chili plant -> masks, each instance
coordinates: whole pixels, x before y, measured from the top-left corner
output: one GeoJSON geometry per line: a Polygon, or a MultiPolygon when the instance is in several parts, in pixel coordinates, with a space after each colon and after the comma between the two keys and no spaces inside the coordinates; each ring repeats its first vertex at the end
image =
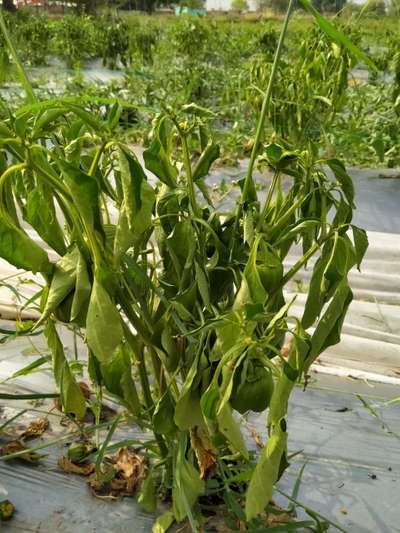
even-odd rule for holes
{"type": "Polygon", "coordinates": [[[306,378],[311,365],[322,351],[339,341],[341,326],[352,296],[347,277],[352,266],[359,266],[367,246],[366,233],[351,223],[354,200],[353,184],[342,163],[335,159],[318,160],[317,151],[260,142],[292,3],[283,27],[254,142],[248,170],[241,184],[241,196],[232,212],[222,213],[213,205],[205,178],[220,152],[208,123],[213,113],[192,103],[178,110],[166,109],[154,119],[151,143],[143,154],[143,165],[132,150],[113,134],[122,109],[117,102],[104,118],[72,100],[52,100],[23,107],[0,123],[0,256],[18,268],[42,274],[45,284],[41,297],[42,316],[35,327],[44,326],[52,356],[54,373],[64,411],[79,420],[84,418],[88,405],[66,356],[56,327],[59,323],[83,330],[87,347],[86,363],[91,380],[118,400],[140,427],[153,430],[158,458],[151,466],[139,500],[147,511],[156,510],[155,490],[172,495],[172,513],[164,520],[189,521],[194,531],[201,519],[199,500],[215,479],[221,499],[231,496],[246,504],[235,512],[252,527],[257,527],[271,499],[274,485],[288,465],[287,416],[289,397],[295,385],[306,378]],[[268,440],[255,467],[236,414],[267,411],[268,440]],[[313,258],[315,262],[303,316],[300,320],[291,315],[291,301],[285,299],[285,290],[296,275],[313,258]],[[258,194],[252,174],[257,158],[272,171],[265,199],[258,194]],[[287,270],[283,262],[292,248],[300,244],[304,255],[287,270]],[[45,244],[32,240],[25,228],[32,227],[45,244]],[[287,335],[291,338],[288,353],[282,350],[287,335]],[[59,257],[55,263],[49,259],[48,250],[59,257]]]}

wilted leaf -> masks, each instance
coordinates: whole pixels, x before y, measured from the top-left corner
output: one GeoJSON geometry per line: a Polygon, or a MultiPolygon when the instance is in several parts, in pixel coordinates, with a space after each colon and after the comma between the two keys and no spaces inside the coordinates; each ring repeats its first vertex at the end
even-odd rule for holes
{"type": "Polygon", "coordinates": [[[156,512],[157,506],[157,493],[152,474],[152,470],[151,469],[144,481],[143,481],[138,500],[139,505],[143,508],[145,512],[152,513],[156,512]]]}
{"type": "Polygon", "coordinates": [[[57,464],[64,472],[76,474],[84,476],[88,476],[93,473],[95,469],[95,463],[83,464],[77,464],[73,462],[69,459],[64,456],[58,459],[57,464]]]}
{"type": "Polygon", "coordinates": [[[285,425],[282,421],[274,426],[272,433],[263,451],[254,471],[249,484],[246,496],[246,518],[249,520],[262,513],[270,501],[272,497],[274,485],[278,478],[280,465],[283,453],[285,452],[287,444],[287,434],[285,425]]]}
{"type": "Polygon", "coordinates": [[[26,453],[23,453],[15,458],[23,461],[34,464],[38,464],[39,460],[45,455],[29,451],[29,448],[26,448],[22,442],[17,440],[9,442],[0,448],[0,456],[5,456],[13,454],[22,452],[26,450],[26,453]]]}
{"type": "Polygon", "coordinates": [[[111,299],[108,293],[99,281],[95,278],[90,299],[87,316],[86,331],[87,341],[90,348],[94,354],[101,362],[105,362],[112,357],[116,349],[122,340],[123,334],[120,316],[118,311],[111,299]]]}
{"type": "Polygon", "coordinates": [[[43,434],[49,427],[49,420],[45,417],[41,417],[30,422],[26,430],[22,432],[19,436],[20,439],[26,440],[32,438],[36,438],[43,434]]]}
{"type": "Polygon", "coordinates": [[[166,533],[172,525],[175,520],[173,512],[169,511],[165,512],[165,513],[158,517],[154,524],[152,529],[152,533],[166,533]]]}
{"type": "Polygon", "coordinates": [[[210,438],[205,429],[197,427],[190,431],[191,444],[195,452],[200,470],[200,478],[204,480],[212,476],[217,466],[217,452],[211,442],[210,438]]]}

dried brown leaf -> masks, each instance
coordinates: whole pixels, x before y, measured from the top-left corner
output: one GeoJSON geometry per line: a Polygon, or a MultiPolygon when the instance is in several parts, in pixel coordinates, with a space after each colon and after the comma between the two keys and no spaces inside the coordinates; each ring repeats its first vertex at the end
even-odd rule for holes
{"type": "Polygon", "coordinates": [[[74,463],[66,457],[63,456],[58,459],[58,465],[64,472],[76,474],[84,476],[87,476],[93,473],[95,469],[95,463],[81,464],[76,464],[74,463]]]}
{"type": "Polygon", "coordinates": [[[104,498],[110,498],[114,499],[120,496],[131,496],[134,494],[145,478],[147,473],[147,460],[128,448],[122,448],[115,454],[107,458],[111,460],[115,475],[111,480],[107,481],[99,480],[94,474],[88,481],[89,486],[97,497],[104,498]]]}
{"type": "Polygon", "coordinates": [[[84,382],[82,381],[78,383],[82,393],[86,400],[89,400],[91,395],[91,392],[89,386],[84,382]]]}
{"type": "Polygon", "coordinates": [[[147,469],[147,463],[145,459],[134,452],[125,447],[119,450],[112,458],[114,463],[114,467],[121,476],[126,479],[134,478],[137,483],[141,483],[144,478],[145,478],[147,469]]]}
{"type": "Polygon", "coordinates": [[[209,479],[213,474],[216,468],[217,462],[217,456],[214,448],[206,431],[197,427],[191,430],[191,443],[196,455],[199,466],[201,479],[209,479]]]}
{"type": "Polygon", "coordinates": [[[41,417],[31,421],[25,431],[22,432],[19,437],[21,439],[28,440],[26,439],[36,438],[42,435],[49,427],[49,420],[45,417],[41,417]]]}
{"type": "Polygon", "coordinates": [[[34,452],[30,452],[28,448],[24,444],[18,440],[14,440],[9,442],[0,448],[0,456],[4,456],[12,454],[26,450],[26,453],[22,454],[16,458],[33,464],[37,464],[40,458],[45,456],[34,452]]]}

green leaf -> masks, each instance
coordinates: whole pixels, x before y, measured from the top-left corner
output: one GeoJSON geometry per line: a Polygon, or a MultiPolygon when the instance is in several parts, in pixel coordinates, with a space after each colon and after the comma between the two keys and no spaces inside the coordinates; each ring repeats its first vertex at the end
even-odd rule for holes
{"type": "Polygon", "coordinates": [[[333,244],[328,261],[324,270],[321,285],[321,290],[323,293],[327,293],[347,274],[348,270],[349,261],[348,244],[345,238],[338,235],[339,234],[335,232],[333,244]]]}
{"type": "Polygon", "coordinates": [[[346,312],[353,298],[353,294],[348,284],[347,279],[343,279],[337,287],[330,303],[324,314],[319,321],[311,338],[311,347],[310,352],[307,358],[307,368],[311,365],[314,360],[325,350],[330,346],[337,344],[340,340],[340,335],[346,312]]]}
{"type": "Polygon", "coordinates": [[[79,259],[79,251],[76,246],[56,263],[52,280],[50,285],[45,307],[41,317],[37,325],[43,323],[58,306],[68,295],[72,290],[75,285],[77,264],[79,259]]]}
{"type": "Polygon", "coordinates": [[[97,230],[103,236],[103,230],[99,202],[99,187],[96,179],[90,176],[74,165],[64,160],[58,160],[57,162],[64,176],[66,182],[70,190],[75,203],[82,218],[89,227],[97,230]]]}
{"type": "Polygon", "coordinates": [[[325,161],[334,174],[336,178],[339,182],[346,198],[350,205],[354,208],[354,187],[353,182],[351,178],[347,172],[345,166],[340,160],[336,159],[329,159],[325,161]]]}
{"type": "Polygon", "coordinates": [[[263,513],[265,508],[270,502],[273,493],[273,489],[279,475],[279,470],[283,454],[285,453],[287,445],[287,433],[283,418],[281,422],[276,424],[273,428],[272,433],[263,451],[252,476],[247,490],[245,507],[247,520],[251,520],[259,514],[263,513]]]}
{"type": "Polygon", "coordinates": [[[207,176],[211,167],[213,163],[220,155],[220,148],[218,144],[214,144],[211,140],[205,149],[202,153],[193,171],[193,179],[196,183],[196,181],[203,178],[207,176]]]}
{"type": "Polygon", "coordinates": [[[289,228],[286,228],[283,233],[279,240],[273,246],[278,246],[284,242],[298,238],[298,236],[313,230],[319,227],[320,223],[321,223],[319,219],[300,219],[296,224],[289,228]]]}
{"type": "Polygon", "coordinates": [[[120,315],[116,307],[112,301],[108,293],[99,281],[95,278],[91,294],[87,316],[86,329],[87,343],[94,354],[101,362],[105,362],[112,357],[116,349],[122,341],[123,333],[120,315]]]}
{"type": "Polygon", "coordinates": [[[166,533],[172,525],[175,520],[173,511],[168,511],[158,517],[154,524],[152,528],[152,533],[166,533]]]}
{"type": "Polygon", "coordinates": [[[353,238],[356,255],[356,263],[359,270],[360,270],[361,263],[368,248],[369,243],[368,238],[366,231],[356,226],[352,225],[351,227],[353,232],[353,238]]]}
{"type": "Polygon", "coordinates": [[[176,181],[178,173],[176,166],[171,163],[167,148],[163,143],[163,137],[162,133],[163,125],[165,121],[165,116],[159,123],[154,132],[152,141],[148,149],[143,152],[143,156],[146,168],[154,174],[164,183],[170,187],[174,188],[176,185],[176,181]]]}
{"type": "Polygon", "coordinates": [[[140,410],[140,402],[135,384],[132,375],[132,366],[129,354],[123,344],[118,346],[113,356],[106,361],[100,364],[101,374],[104,384],[108,391],[119,398],[125,407],[127,407],[135,416],[139,414],[140,410]]]}
{"type": "Polygon", "coordinates": [[[120,147],[119,152],[119,160],[124,198],[124,204],[128,221],[128,225],[130,230],[136,237],[141,234],[151,226],[152,213],[155,200],[155,193],[151,186],[148,184],[146,175],[137,159],[124,148],[120,147]]]}
{"type": "Polygon", "coordinates": [[[199,472],[185,456],[186,446],[186,436],[182,436],[179,442],[174,463],[174,475],[172,493],[174,518],[179,522],[191,514],[191,510],[193,506],[197,501],[198,497],[203,494],[205,488],[204,483],[200,478],[199,472]]]}
{"type": "Polygon", "coordinates": [[[180,430],[184,431],[196,426],[200,426],[204,424],[204,420],[200,406],[200,399],[198,390],[192,386],[193,384],[198,372],[198,357],[193,362],[193,363],[187,375],[175,407],[174,421],[180,430]]]}
{"type": "Polygon", "coordinates": [[[175,406],[173,402],[169,393],[167,392],[161,398],[157,403],[153,414],[152,421],[153,427],[155,432],[161,434],[170,434],[176,431],[177,428],[174,422],[174,414],[175,406]]]}
{"type": "Polygon", "coordinates": [[[186,104],[182,106],[181,110],[185,113],[200,117],[215,117],[215,113],[209,109],[205,108],[194,103],[189,103],[191,104],[186,104]]]}
{"type": "Polygon", "coordinates": [[[29,375],[32,371],[41,366],[45,363],[49,361],[49,357],[47,356],[42,356],[31,363],[27,365],[21,369],[13,373],[8,379],[13,379],[20,376],[29,375]]]}
{"type": "Polygon", "coordinates": [[[48,319],[45,329],[45,333],[52,356],[53,362],[53,370],[56,383],[60,388],[60,395],[62,404],[65,412],[74,414],[79,419],[84,419],[86,412],[86,404],[84,396],[71,371],[67,360],[65,356],[64,350],[53,321],[48,319]]]}
{"type": "Polygon", "coordinates": [[[372,70],[377,71],[378,69],[372,60],[362,51],[355,45],[352,42],[348,37],[336,28],[314,8],[310,0],[300,0],[300,2],[306,10],[312,14],[321,30],[331,39],[339,45],[343,46],[355,57],[369,66],[372,70]]]}
{"type": "Polygon", "coordinates": [[[75,290],[72,303],[71,312],[71,321],[81,320],[82,322],[86,323],[86,318],[91,292],[91,287],[86,262],[84,256],[79,252],[76,268],[76,277],[75,290]]]}
{"type": "Polygon", "coordinates": [[[248,453],[246,445],[238,423],[233,416],[231,408],[229,404],[224,402],[219,408],[217,414],[218,428],[225,437],[233,449],[235,451],[240,453],[246,459],[248,459],[248,453]]]}
{"type": "Polygon", "coordinates": [[[208,281],[206,275],[196,260],[195,262],[196,282],[202,299],[204,304],[207,309],[210,305],[210,301],[209,286],[208,281]]]}
{"type": "Polygon", "coordinates": [[[0,256],[14,266],[35,273],[40,272],[46,274],[51,274],[53,267],[45,251],[29,237],[23,230],[16,227],[9,218],[0,213],[0,256]]]}
{"type": "Polygon", "coordinates": [[[59,255],[63,256],[66,252],[66,248],[63,233],[56,216],[53,198],[45,188],[37,186],[28,194],[24,217],[46,243],[50,245],[59,255]]]}
{"type": "Polygon", "coordinates": [[[142,485],[138,498],[138,502],[141,507],[145,512],[150,513],[154,513],[157,508],[157,493],[153,478],[152,470],[150,470],[147,476],[142,485]]]}

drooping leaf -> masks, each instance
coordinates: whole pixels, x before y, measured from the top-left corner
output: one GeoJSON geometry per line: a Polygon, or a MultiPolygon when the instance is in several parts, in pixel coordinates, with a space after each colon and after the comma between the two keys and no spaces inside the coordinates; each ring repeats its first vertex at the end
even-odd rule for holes
{"type": "Polygon", "coordinates": [[[151,186],[148,184],[146,175],[139,162],[127,149],[120,147],[119,152],[119,160],[121,175],[122,186],[124,195],[124,203],[129,229],[136,238],[151,226],[152,213],[155,200],[155,193],[151,186]]]}
{"type": "Polygon", "coordinates": [[[183,520],[190,513],[193,506],[197,500],[204,492],[204,483],[200,478],[199,472],[185,456],[186,444],[186,436],[182,436],[180,440],[177,444],[177,449],[174,464],[174,477],[172,490],[173,508],[174,517],[179,522],[183,520]]]}
{"type": "Polygon", "coordinates": [[[193,179],[196,183],[196,181],[207,176],[212,165],[215,160],[219,157],[220,153],[220,148],[218,144],[214,144],[211,140],[205,149],[202,153],[193,171],[193,179]]]}
{"type": "Polygon", "coordinates": [[[63,256],[66,252],[66,248],[62,230],[58,222],[56,215],[53,199],[51,195],[44,187],[37,187],[28,194],[25,215],[26,219],[38,233],[46,243],[50,245],[59,255],[63,256]]]}
{"type": "Polygon", "coordinates": [[[140,402],[134,381],[132,375],[132,365],[125,347],[123,345],[119,345],[113,356],[100,365],[102,378],[105,386],[110,393],[120,398],[121,402],[131,411],[134,416],[138,415],[140,411],[140,402]]]}
{"type": "Polygon", "coordinates": [[[157,518],[152,528],[152,533],[166,533],[172,525],[175,520],[173,511],[166,511],[166,512],[157,518]]]}
{"type": "Polygon", "coordinates": [[[89,227],[93,228],[103,235],[103,230],[99,202],[99,187],[96,179],[90,176],[74,165],[64,160],[58,160],[57,162],[63,174],[65,180],[70,190],[74,201],[82,218],[89,227]]]}
{"type": "Polygon", "coordinates": [[[86,318],[91,292],[91,285],[86,262],[84,256],[79,251],[79,254],[76,266],[76,276],[75,289],[71,309],[71,321],[81,320],[82,322],[86,322],[86,318]]]}
{"type": "Polygon", "coordinates": [[[72,290],[75,285],[77,264],[79,259],[79,251],[76,246],[56,263],[52,280],[49,289],[45,307],[39,322],[43,323],[72,290]]]}
{"type": "Polygon", "coordinates": [[[366,231],[356,226],[352,225],[353,236],[354,244],[356,255],[356,261],[357,267],[360,271],[360,266],[369,244],[368,241],[368,237],[366,231]]]}
{"type": "Polygon", "coordinates": [[[148,149],[143,152],[143,156],[146,168],[154,174],[164,183],[170,187],[174,188],[176,185],[176,181],[178,173],[176,166],[172,164],[169,156],[168,149],[163,141],[163,130],[165,119],[164,117],[157,126],[154,132],[152,141],[148,149]]]}
{"type": "Polygon", "coordinates": [[[86,329],[86,333],[88,345],[95,355],[101,362],[105,362],[112,357],[116,349],[122,341],[123,334],[120,315],[115,305],[106,290],[96,277],[95,278],[92,289],[87,316],[86,329]]]}
{"type": "Polygon", "coordinates": [[[78,419],[84,419],[86,412],[86,403],[83,394],[72,373],[64,352],[63,346],[57,332],[53,320],[48,320],[46,325],[45,332],[49,347],[52,354],[53,362],[53,369],[56,382],[60,389],[60,395],[62,404],[65,412],[74,415],[78,419]]]}
{"type": "Polygon", "coordinates": [[[228,403],[223,403],[219,408],[217,414],[218,428],[225,437],[234,451],[240,453],[244,458],[248,459],[248,452],[245,441],[238,422],[234,418],[231,407],[228,403]]]}
{"type": "Polygon", "coordinates": [[[157,508],[157,493],[155,483],[154,483],[152,470],[150,470],[146,478],[143,482],[138,498],[138,502],[141,507],[145,512],[150,513],[154,513],[157,508]]]}
{"type": "Polygon", "coordinates": [[[176,431],[176,426],[174,420],[174,413],[175,407],[173,402],[169,393],[166,393],[157,403],[153,416],[152,421],[153,426],[156,433],[163,434],[170,434],[176,431]]]}
{"type": "Polygon", "coordinates": [[[200,406],[200,399],[199,392],[192,386],[196,377],[198,369],[198,357],[193,362],[182,388],[177,402],[175,407],[174,420],[179,429],[183,431],[187,430],[195,426],[200,426],[204,424],[204,420],[200,406]]]}
{"type": "Polygon", "coordinates": [[[337,287],[330,303],[325,312],[319,321],[313,334],[311,340],[311,348],[307,360],[307,367],[325,350],[330,346],[337,344],[340,340],[340,334],[347,309],[351,302],[353,297],[352,291],[348,285],[347,278],[344,278],[337,287]]]}
{"type": "Polygon", "coordinates": [[[0,256],[14,266],[35,273],[40,272],[46,274],[50,274],[53,267],[49,260],[46,252],[26,234],[23,230],[18,228],[12,223],[10,219],[0,212],[0,256]]]}
{"type": "Polygon", "coordinates": [[[195,262],[195,268],[197,285],[204,304],[207,307],[209,307],[210,303],[209,285],[205,274],[203,270],[200,266],[196,260],[195,262]]]}
{"type": "Polygon", "coordinates": [[[329,167],[330,167],[336,178],[340,184],[344,194],[347,200],[352,207],[354,207],[354,187],[353,182],[351,178],[347,172],[345,166],[340,160],[336,159],[329,159],[325,161],[329,167]]]}
{"type": "Polygon", "coordinates": [[[272,497],[274,485],[278,478],[281,461],[287,446],[287,437],[286,426],[283,419],[280,423],[276,424],[268,441],[263,450],[252,476],[247,490],[245,507],[247,520],[251,520],[259,514],[263,513],[267,505],[269,504],[272,497]]]}

